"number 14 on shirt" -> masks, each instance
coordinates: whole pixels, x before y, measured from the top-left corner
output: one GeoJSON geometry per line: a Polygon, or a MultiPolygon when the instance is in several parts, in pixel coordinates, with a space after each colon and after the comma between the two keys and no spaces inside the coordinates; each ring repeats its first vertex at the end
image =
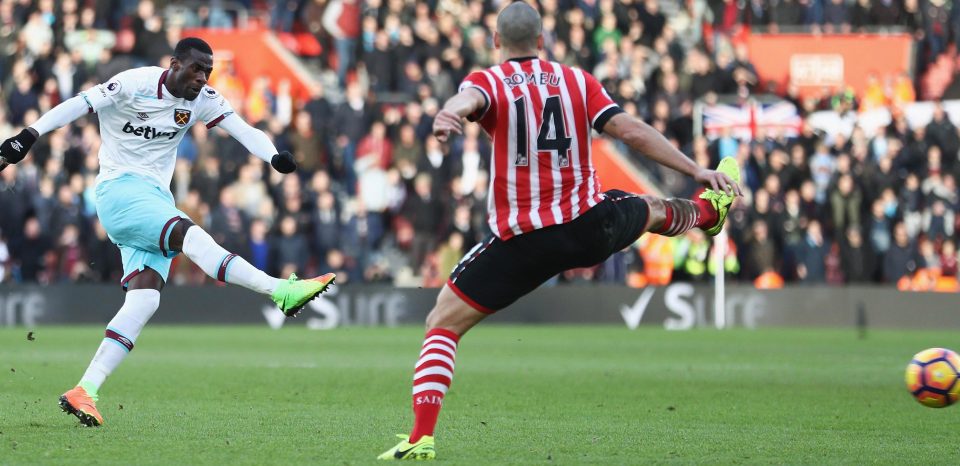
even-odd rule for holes
{"type": "MultiPolygon", "coordinates": [[[[568,136],[567,128],[562,108],[560,96],[549,96],[544,103],[542,113],[539,118],[540,123],[536,143],[536,153],[552,151],[556,156],[551,158],[561,168],[566,168],[570,166],[570,149],[572,138],[568,136]]],[[[525,96],[521,96],[514,101],[516,113],[516,151],[515,166],[529,166],[529,154],[527,110],[527,102],[525,96]]]]}

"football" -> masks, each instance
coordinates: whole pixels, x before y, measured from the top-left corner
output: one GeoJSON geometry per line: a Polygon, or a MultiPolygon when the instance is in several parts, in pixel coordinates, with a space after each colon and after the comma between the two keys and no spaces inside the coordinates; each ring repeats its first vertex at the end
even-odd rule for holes
{"type": "Polygon", "coordinates": [[[940,348],[930,348],[917,353],[907,366],[905,378],[908,390],[918,402],[928,407],[939,408],[948,406],[956,402],[960,396],[960,383],[958,383],[960,364],[960,357],[952,350],[940,348]]]}

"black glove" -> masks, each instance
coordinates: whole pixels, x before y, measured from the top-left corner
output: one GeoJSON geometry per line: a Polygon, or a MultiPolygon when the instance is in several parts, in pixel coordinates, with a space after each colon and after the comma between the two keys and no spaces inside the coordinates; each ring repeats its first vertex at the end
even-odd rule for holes
{"type": "Polygon", "coordinates": [[[4,141],[0,146],[0,155],[4,160],[0,162],[4,161],[11,164],[15,164],[21,161],[36,141],[37,137],[33,131],[28,128],[24,128],[19,134],[4,141]]]}
{"type": "Polygon", "coordinates": [[[297,165],[291,153],[287,151],[283,151],[273,156],[271,163],[274,169],[281,173],[287,174],[297,170],[297,165]]]}

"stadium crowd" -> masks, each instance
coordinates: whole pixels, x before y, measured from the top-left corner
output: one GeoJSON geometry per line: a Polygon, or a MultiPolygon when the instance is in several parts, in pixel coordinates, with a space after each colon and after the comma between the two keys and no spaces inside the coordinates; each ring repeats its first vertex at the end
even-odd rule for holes
{"type": "MultiPolygon", "coordinates": [[[[224,245],[270,273],[337,271],[338,283],[369,282],[438,286],[464,253],[487,234],[485,205],[490,144],[476,125],[467,125],[465,135],[444,146],[430,134],[432,116],[472,68],[493,65],[492,30],[499,4],[485,1],[305,0],[209,2],[196,9],[180,8],[183,2],[142,0],[0,0],[1,139],[10,136],[64,99],[129,67],[165,64],[184,27],[233,27],[240,9],[275,29],[312,31],[324,46],[316,65],[333,78],[314,88],[309,101],[295,101],[286,82],[241,82],[228,63],[219,63],[210,81],[246,119],[269,133],[280,150],[292,150],[301,166],[297,176],[279,176],[224,133],[196,124],[181,145],[172,189],[179,207],[224,245]]],[[[708,140],[692,133],[692,102],[719,94],[750,95],[766,92],[745,48],[730,38],[747,26],[775,29],[799,25],[829,32],[895,26],[914,32],[922,44],[919,65],[948,50],[960,22],[960,10],[939,1],[924,2],[921,10],[916,0],[804,1],[542,0],[546,57],[591,71],[627,111],[646,120],[702,165],[712,166],[722,157],[736,157],[742,164],[748,193],[730,214],[730,250],[723,268],[745,281],[897,282],[919,270],[935,270],[936,276],[957,276],[959,133],[940,107],[929,125],[911,128],[902,117],[872,139],[856,128],[849,137],[826,138],[806,125],[798,138],[762,134],[752,141],[708,140]]],[[[25,161],[0,173],[0,282],[118,281],[120,256],[97,221],[93,193],[100,140],[93,114],[40,140],[25,161]]],[[[566,272],[559,280],[645,284],[653,277],[703,279],[711,274],[708,239],[697,231],[685,237],[619,253],[598,268],[566,272]]],[[[845,92],[820,99],[800,99],[788,91],[784,97],[796,103],[802,113],[827,109],[853,120],[860,104],[879,106],[914,101],[913,82],[845,92]]],[[[633,155],[668,194],[691,197],[698,187],[633,155]]],[[[176,283],[201,283],[208,279],[185,259],[176,261],[170,280],[176,283]]]]}

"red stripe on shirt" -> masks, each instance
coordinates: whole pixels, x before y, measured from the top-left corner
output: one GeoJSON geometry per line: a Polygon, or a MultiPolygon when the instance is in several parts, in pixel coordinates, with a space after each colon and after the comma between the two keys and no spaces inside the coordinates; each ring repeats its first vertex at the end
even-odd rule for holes
{"type": "Polygon", "coordinates": [[[498,88],[498,118],[493,122],[494,150],[491,163],[495,172],[491,174],[492,184],[491,197],[488,204],[488,210],[493,210],[496,214],[495,219],[496,223],[491,225],[492,230],[502,239],[505,234],[508,238],[513,235],[508,222],[509,212],[509,204],[507,184],[507,177],[509,160],[509,128],[499,129],[505,122],[510,123],[510,106],[513,102],[508,102],[512,93],[508,92],[507,87],[502,81],[496,80],[498,88]]]}
{"type": "MultiPolygon", "coordinates": [[[[530,147],[536,147],[536,132],[530,128],[536,128],[539,117],[531,90],[527,85],[513,87],[514,100],[522,97],[524,104],[526,127],[522,129],[527,135],[527,145],[526,149],[527,161],[527,166],[515,166],[515,193],[517,213],[517,224],[522,233],[534,230],[534,225],[530,214],[531,204],[531,166],[537,162],[538,156],[530,147]]],[[[510,66],[505,68],[513,71],[505,73],[509,76],[516,73],[525,74],[522,64],[517,62],[507,62],[510,66]]],[[[521,130],[518,125],[515,130],[521,130]]],[[[522,148],[518,147],[518,151],[522,148]]]]}
{"type": "Polygon", "coordinates": [[[592,181],[592,163],[589,150],[590,139],[589,134],[588,122],[586,118],[586,103],[573,69],[565,68],[564,72],[565,80],[569,83],[568,88],[570,92],[572,103],[572,109],[576,119],[585,123],[576,125],[577,136],[580,143],[578,153],[573,155],[578,158],[581,182],[576,188],[578,196],[578,209],[581,214],[589,209],[589,185],[592,181]]]}
{"type": "MultiPolygon", "coordinates": [[[[536,177],[538,187],[535,192],[532,188],[522,195],[529,200],[529,206],[525,210],[532,220],[535,215],[544,227],[558,223],[551,210],[554,199],[554,171],[557,163],[553,151],[539,151],[538,143],[539,132],[542,127],[544,118],[543,112],[545,101],[550,95],[550,91],[546,86],[537,85],[529,86],[530,101],[535,120],[530,127],[533,144],[538,150],[534,155],[536,160],[531,160],[531,167],[534,162],[538,169],[536,177]],[[532,208],[535,199],[538,205],[535,212],[532,208]]],[[[521,63],[521,67],[524,73],[534,74],[536,79],[538,74],[534,66],[534,60],[527,60],[521,63]]],[[[532,183],[534,176],[531,169],[530,178],[532,183]]]]}
{"type": "Polygon", "coordinates": [[[206,124],[207,129],[210,129],[214,127],[222,121],[228,114],[226,112],[210,122],[206,124]]]}

